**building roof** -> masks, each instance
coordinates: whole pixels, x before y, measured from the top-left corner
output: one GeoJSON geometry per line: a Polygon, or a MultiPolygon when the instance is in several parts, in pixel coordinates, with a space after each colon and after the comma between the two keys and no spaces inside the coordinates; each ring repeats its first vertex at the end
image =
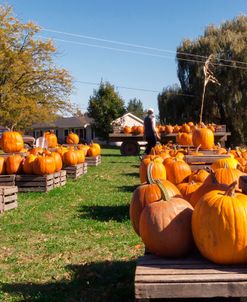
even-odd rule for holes
{"type": "Polygon", "coordinates": [[[138,122],[143,124],[145,122],[142,119],[129,112],[120,117],[116,119],[112,122],[113,126],[115,124],[123,123],[121,122],[124,121],[127,116],[138,122]]]}
{"type": "Polygon", "coordinates": [[[59,118],[53,122],[47,123],[37,123],[33,124],[31,128],[34,129],[39,129],[50,128],[48,129],[57,128],[65,128],[63,129],[72,128],[77,128],[86,127],[93,124],[94,120],[86,115],[82,115],[84,116],[77,117],[73,116],[74,117],[63,117],[59,118]]]}

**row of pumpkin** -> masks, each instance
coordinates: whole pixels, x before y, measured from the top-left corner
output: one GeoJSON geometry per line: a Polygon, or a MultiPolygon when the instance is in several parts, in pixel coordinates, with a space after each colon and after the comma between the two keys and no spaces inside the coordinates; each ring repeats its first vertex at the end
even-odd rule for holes
{"type": "MultiPolygon", "coordinates": [[[[8,153],[25,151],[24,148],[24,143],[22,135],[19,132],[15,131],[7,131],[3,133],[1,140],[1,146],[4,152],[8,153]]],[[[53,131],[48,131],[44,133],[44,136],[47,142],[48,148],[54,148],[58,147],[58,141],[57,137],[53,131]]],[[[69,144],[78,144],[79,142],[79,137],[76,133],[70,132],[66,138],[66,143],[69,144]]]]}
{"type": "MultiPolygon", "coordinates": [[[[199,128],[203,125],[196,124],[195,126],[193,122],[187,122],[189,123],[185,123],[182,125],[169,125],[171,124],[165,125],[160,125],[156,127],[156,131],[159,133],[163,133],[167,134],[183,132],[184,133],[191,133],[193,132],[195,128],[199,128]]],[[[132,126],[133,127],[127,126],[123,127],[123,133],[128,134],[143,134],[144,130],[143,126],[134,126],[136,125],[132,126]]],[[[202,124],[206,127],[205,128],[209,129],[213,132],[215,132],[218,126],[215,124],[208,124],[206,125],[202,124]]]]}
{"type": "Polygon", "coordinates": [[[27,152],[29,153],[25,157],[19,154],[10,155],[6,158],[0,156],[0,174],[31,174],[42,175],[49,174],[57,172],[61,170],[63,166],[73,166],[84,162],[86,156],[95,156],[100,155],[101,149],[99,144],[92,144],[90,145],[79,145],[77,151],[72,147],[66,147],[62,146],[56,149],[56,151],[51,151],[38,147],[27,152]]]}
{"type": "MultiPolygon", "coordinates": [[[[203,256],[216,263],[225,264],[247,263],[247,195],[243,194],[239,187],[239,177],[247,174],[240,171],[239,150],[230,151],[231,156],[214,162],[211,167],[212,171],[201,170],[191,171],[190,167],[182,158],[182,151],[167,150],[158,156],[150,155],[145,157],[140,164],[140,179],[142,184],[134,191],[130,206],[130,217],[134,230],[142,239],[145,245],[151,252],[160,256],[171,257],[180,257],[189,252],[194,246],[194,242],[203,256]]],[[[242,154],[247,155],[246,150],[242,150],[242,154]]]]}

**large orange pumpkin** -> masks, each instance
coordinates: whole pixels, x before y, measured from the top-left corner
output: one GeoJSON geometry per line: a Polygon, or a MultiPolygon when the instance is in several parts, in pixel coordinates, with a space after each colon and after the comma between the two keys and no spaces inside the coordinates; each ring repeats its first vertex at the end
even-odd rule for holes
{"type": "Polygon", "coordinates": [[[166,169],[167,175],[167,179],[173,183],[176,184],[178,184],[186,181],[187,177],[191,175],[191,169],[189,165],[187,163],[180,159],[175,158],[171,159],[169,158],[165,160],[164,164],[166,169]]]}
{"type": "Polygon", "coordinates": [[[200,144],[202,149],[212,149],[214,145],[214,133],[209,129],[205,127],[199,128],[195,127],[193,131],[192,136],[193,145],[197,148],[200,144]]]}
{"type": "Polygon", "coordinates": [[[21,165],[23,158],[18,154],[14,154],[16,155],[11,155],[7,157],[6,162],[6,170],[7,174],[16,174],[21,172],[21,165]]]}
{"type": "Polygon", "coordinates": [[[22,136],[19,132],[11,131],[7,131],[3,133],[2,138],[2,148],[4,152],[9,153],[15,152],[19,152],[23,149],[24,145],[23,137],[22,136]]]}
{"type": "Polygon", "coordinates": [[[66,166],[73,166],[77,164],[78,162],[78,157],[75,151],[73,150],[69,150],[63,154],[63,161],[66,166]]]}
{"type": "Polygon", "coordinates": [[[132,131],[130,126],[126,126],[123,128],[123,132],[126,134],[131,134],[131,130],[132,131]]]}
{"type": "Polygon", "coordinates": [[[50,174],[54,173],[56,169],[56,165],[54,157],[50,155],[46,155],[45,154],[41,155],[38,155],[33,164],[33,170],[34,174],[43,175],[50,174]]]}
{"type": "Polygon", "coordinates": [[[85,158],[84,151],[82,150],[77,150],[75,151],[77,155],[77,163],[79,164],[85,162],[85,158]]]}
{"type": "Polygon", "coordinates": [[[195,182],[199,182],[203,183],[209,175],[209,172],[203,169],[200,169],[192,171],[192,173],[189,177],[189,182],[193,181],[195,182]]]}
{"type": "MultiPolygon", "coordinates": [[[[147,184],[143,184],[137,187],[133,193],[129,211],[131,223],[136,233],[139,235],[139,226],[140,216],[142,211],[147,204],[161,200],[161,193],[160,189],[156,183],[155,182],[152,176],[152,167],[150,163],[150,168],[147,173],[148,173],[147,178],[148,182],[147,184]]],[[[162,185],[166,188],[167,194],[171,197],[178,195],[182,195],[181,194],[176,186],[167,180],[161,180],[162,185]]]]}
{"type": "Polygon", "coordinates": [[[55,131],[49,131],[51,132],[47,132],[45,133],[45,137],[46,139],[48,144],[48,148],[56,148],[58,143],[57,138],[57,137],[54,132],[55,131]]]}
{"type": "Polygon", "coordinates": [[[66,143],[69,144],[78,144],[79,142],[79,137],[76,133],[70,132],[66,138],[66,143]]]}
{"type": "Polygon", "coordinates": [[[215,190],[208,193],[201,198],[197,204],[194,211],[192,221],[192,228],[195,242],[202,255],[215,263],[224,264],[247,264],[247,238],[246,234],[247,224],[247,196],[243,194],[234,192],[236,182],[229,186],[226,192],[219,191],[215,190]]]}
{"type": "MultiPolygon", "coordinates": [[[[179,257],[184,255],[189,252],[193,245],[193,238],[191,228],[191,220],[193,209],[187,201],[178,197],[169,197],[164,188],[162,188],[162,200],[150,204],[145,206],[141,214],[139,227],[140,231],[140,235],[145,245],[149,251],[159,256],[170,257],[179,257]]],[[[159,181],[159,186],[162,186],[159,181]]]]}
{"type": "Polygon", "coordinates": [[[63,164],[62,157],[58,152],[52,152],[51,155],[54,158],[55,162],[55,172],[59,172],[62,168],[63,164]]]}
{"type": "Polygon", "coordinates": [[[23,165],[23,172],[27,174],[32,174],[34,173],[33,169],[34,161],[36,160],[37,156],[33,154],[29,154],[25,159],[23,165]]]}
{"type": "Polygon", "coordinates": [[[239,166],[239,162],[234,158],[230,157],[226,157],[226,158],[219,159],[212,163],[211,168],[211,169],[215,171],[216,169],[221,168],[233,168],[235,169],[239,166]]]}
{"type": "Polygon", "coordinates": [[[205,183],[211,183],[214,181],[214,177],[215,177],[218,183],[223,184],[229,185],[235,181],[237,181],[238,187],[239,185],[239,180],[240,176],[242,176],[247,175],[247,174],[244,173],[237,169],[231,168],[219,168],[220,169],[216,169],[214,172],[209,175],[205,181],[205,183]]]}
{"type": "Polygon", "coordinates": [[[190,201],[190,199],[193,193],[201,186],[202,186],[202,183],[192,181],[188,183],[181,183],[177,185],[177,187],[181,193],[184,199],[188,201],[190,201]]]}
{"type": "Polygon", "coordinates": [[[150,165],[150,169],[152,169],[152,176],[154,180],[158,179],[162,179],[165,180],[166,178],[166,169],[164,165],[163,164],[163,160],[162,158],[157,156],[156,158],[155,155],[152,161],[152,157],[148,157],[142,160],[141,165],[140,163],[139,172],[141,184],[147,181],[147,170],[150,164],[152,163],[152,168],[150,165]]]}

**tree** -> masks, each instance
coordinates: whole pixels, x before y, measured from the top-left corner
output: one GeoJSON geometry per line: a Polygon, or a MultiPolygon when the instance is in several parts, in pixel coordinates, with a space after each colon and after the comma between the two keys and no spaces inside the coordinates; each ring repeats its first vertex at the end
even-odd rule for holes
{"type": "Polygon", "coordinates": [[[235,144],[247,143],[247,53],[246,49],[247,41],[247,16],[238,16],[232,20],[224,22],[221,26],[217,27],[211,25],[206,28],[203,35],[194,41],[188,40],[184,40],[177,49],[178,72],[178,76],[183,93],[192,94],[196,95],[195,99],[187,106],[190,106],[191,118],[198,121],[199,117],[199,113],[204,80],[203,68],[206,58],[213,53],[214,60],[212,63],[214,67],[214,74],[221,85],[219,86],[209,83],[205,95],[205,109],[203,115],[204,122],[214,122],[227,125],[228,129],[232,132],[231,138],[231,142],[235,144]]]}
{"type": "Polygon", "coordinates": [[[127,112],[129,112],[133,114],[142,119],[143,119],[144,114],[143,105],[141,101],[141,100],[135,98],[130,100],[129,101],[127,107],[127,112]]]}
{"type": "Polygon", "coordinates": [[[15,17],[10,6],[0,6],[0,117],[1,125],[11,127],[14,123],[18,129],[24,130],[29,127],[35,122],[40,121],[48,121],[56,117],[57,113],[67,111],[71,109],[69,98],[72,88],[72,82],[71,77],[66,70],[56,68],[52,56],[56,51],[52,41],[41,41],[35,37],[39,30],[38,26],[31,22],[24,24],[15,17]]]}
{"type": "Polygon", "coordinates": [[[115,92],[114,86],[107,82],[101,82],[98,90],[94,90],[93,94],[94,95],[90,97],[88,107],[88,112],[90,117],[94,118],[96,130],[99,136],[105,139],[108,139],[108,135],[112,130],[111,122],[120,116],[125,113],[124,102],[116,91],[115,92]]]}

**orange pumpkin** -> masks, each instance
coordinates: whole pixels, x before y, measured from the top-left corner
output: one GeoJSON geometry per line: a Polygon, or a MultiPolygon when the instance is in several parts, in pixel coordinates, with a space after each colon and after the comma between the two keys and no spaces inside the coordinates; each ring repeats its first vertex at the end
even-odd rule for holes
{"type": "Polygon", "coordinates": [[[184,199],[188,201],[190,201],[190,199],[192,195],[202,184],[202,183],[192,181],[188,183],[181,183],[177,185],[177,187],[181,193],[184,199]]]}
{"type": "Polygon", "coordinates": [[[209,171],[208,173],[207,171],[203,169],[198,169],[200,170],[196,170],[192,171],[192,173],[189,177],[189,182],[193,181],[195,182],[199,182],[203,183],[209,175],[209,171]]]}
{"type": "Polygon", "coordinates": [[[226,157],[226,158],[219,159],[212,163],[211,168],[214,171],[219,168],[224,168],[229,167],[227,168],[232,168],[236,169],[239,165],[239,162],[234,158],[230,157],[226,157]]]}
{"type": "Polygon", "coordinates": [[[197,147],[198,147],[200,144],[202,149],[212,149],[214,145],[214,133],[209,129],[205,127],[199,128],[195,127],[192,133],[192,141],[194,146],[197,147]]]}
{"type": "Polygon", "coordinates": [[[2,138],[2,148],[4,152],[9,153],[15,152],[19,152],[23,149],[24,145],[23,137],[22,136],[19,132],[13,131],[7,131],[3,133],[2,138]]]}
{"type": "Polygon", "coordinates": [[[171,159],[169,158],[165,160],[164,164],[166,169],[167,175],[167,179],[173,183],[176,184],[178,184],[182,182],[185,182],[188,176],[189,177],[191,174],[191,169],[189,165],[187,163],[180,159],[175,158],[171,159]]]}
{"type": "Polygon", "coordinates": [[[166,170],[163,164],[163,159],[160,157],[155,157],[153,160],[148,157],[144,159],[143,159],[139,168],[139,172],[141,184],[147,181],[147,172],[148,166],[152,171],[152,177],[155,181],[155,179],[160,179],[165,180],[166,178],[166,170]],[[149,167],[149,166],[152,162],[152,166],[149,167]]]}
{"type": "Polygon", "coordinates": [[[5,160],[3,157],[0,157],[0,175],[3,174],[5,174],[6,169],[5,165],[6,167],[5,160]]]}
{"type": "Polygon", "coordinates": [[[37,156],[33,154],[29,154],[25,159],[23,163],[23,167],[22,168],[24,173],[29,174],[34,174],[33,167],[35,159],[36,161],[37,156]]]}
{"type": "Polygon", "coordinates": [[[34,174],[41,175],[51,174],[55,172],[56,168],[56,165],[54,157],[50,155],[46,155],[44,154],[42,155],[38,155],[33,164],[33,170],[34,174]]]}
{"type": "Polygon", "coordinates": [[[74,133],[71,131],[66,138],[66,143],[69,144],[78,144],[79,142],[79,136],[75,133],[74,133]]]}
{"type": "Polygon", "coordinates": [[[75,151],[77,155],[77,163],[79,164],[85,162],[85,158],[84,151],[82,150],[77,150],[75,151]]]}
{"type": "Polygon", "coordinates": [[[189,251],[193,245],[193,240],[191,228],[191,220],[193,209],[187,201],[179,197],[172,197],[172,199],[159,181],[158,183],[161,188],[162,200],[160,201],[154,202],[145,206],[141,214],[139,226],[140,235],[147,249],[151,252],[159,256],[170,257],[179,257],[184,255],[189,252],[189,251]]]}
{"type": "Polygon", "coordinates": [[[66,166],[73,166],[77,164],[78,162],[78,157],[75,151],[70,149],[71,150],[69,150],[63,154],[63,161],[66,166]]]}
{"type": "Polygon", "coordinates": [[[22,159],[21,155],[17,154],[13,155],[11,155],[7,157],[6,162],[6,170],[7,174],[14,174],[21,173],[21,164],[23,159],[22,159]]]}
{"type": "Polygon", "coordinates": [[[54,132],[55,131],[49,131],[51,132],[47,132],[45,133],[45,137],[46,139],[48,144],[48,148],[56,148],[58,143],[57,138],[57,137],[54,132]]]}
{"type": "Polygon", "coordinates": [[[126,125],[123,129],[123,132],[126,134],[131,134],[132,130],[131,132],[131,127],[127,126],[126,125]]]}
{"type": "Polygon", "coordinates": [[[32,154],[37,156],[38,155],[43,153],[44,151],[44,149],[40,147],[36,147],[32,149],[29,151],[29,154],[32,154]]]}
{"type": "Polygon", "coordinates": [[[194,210],[192,220],[192,228],[195,242],[202,255],[208,259],[216,263],[229,265],[234,264],[246,264],[247,260],[247,235],[246,237],[247,221],[246,213],[247,205],[247,196],[243,194],[234,192],[235,190],[236,182],[229,186],[226,192],[219,191],[215,190],[208,193],[199,200],[194,210]]]}
{"type": "Polygon", "coordinates": [[[55,161],[55,172],[59,172],[62,168],[63,167],[63,163],[61,155],[57,152],[52,152],[51,155],[54,159],[55,161]]]}

